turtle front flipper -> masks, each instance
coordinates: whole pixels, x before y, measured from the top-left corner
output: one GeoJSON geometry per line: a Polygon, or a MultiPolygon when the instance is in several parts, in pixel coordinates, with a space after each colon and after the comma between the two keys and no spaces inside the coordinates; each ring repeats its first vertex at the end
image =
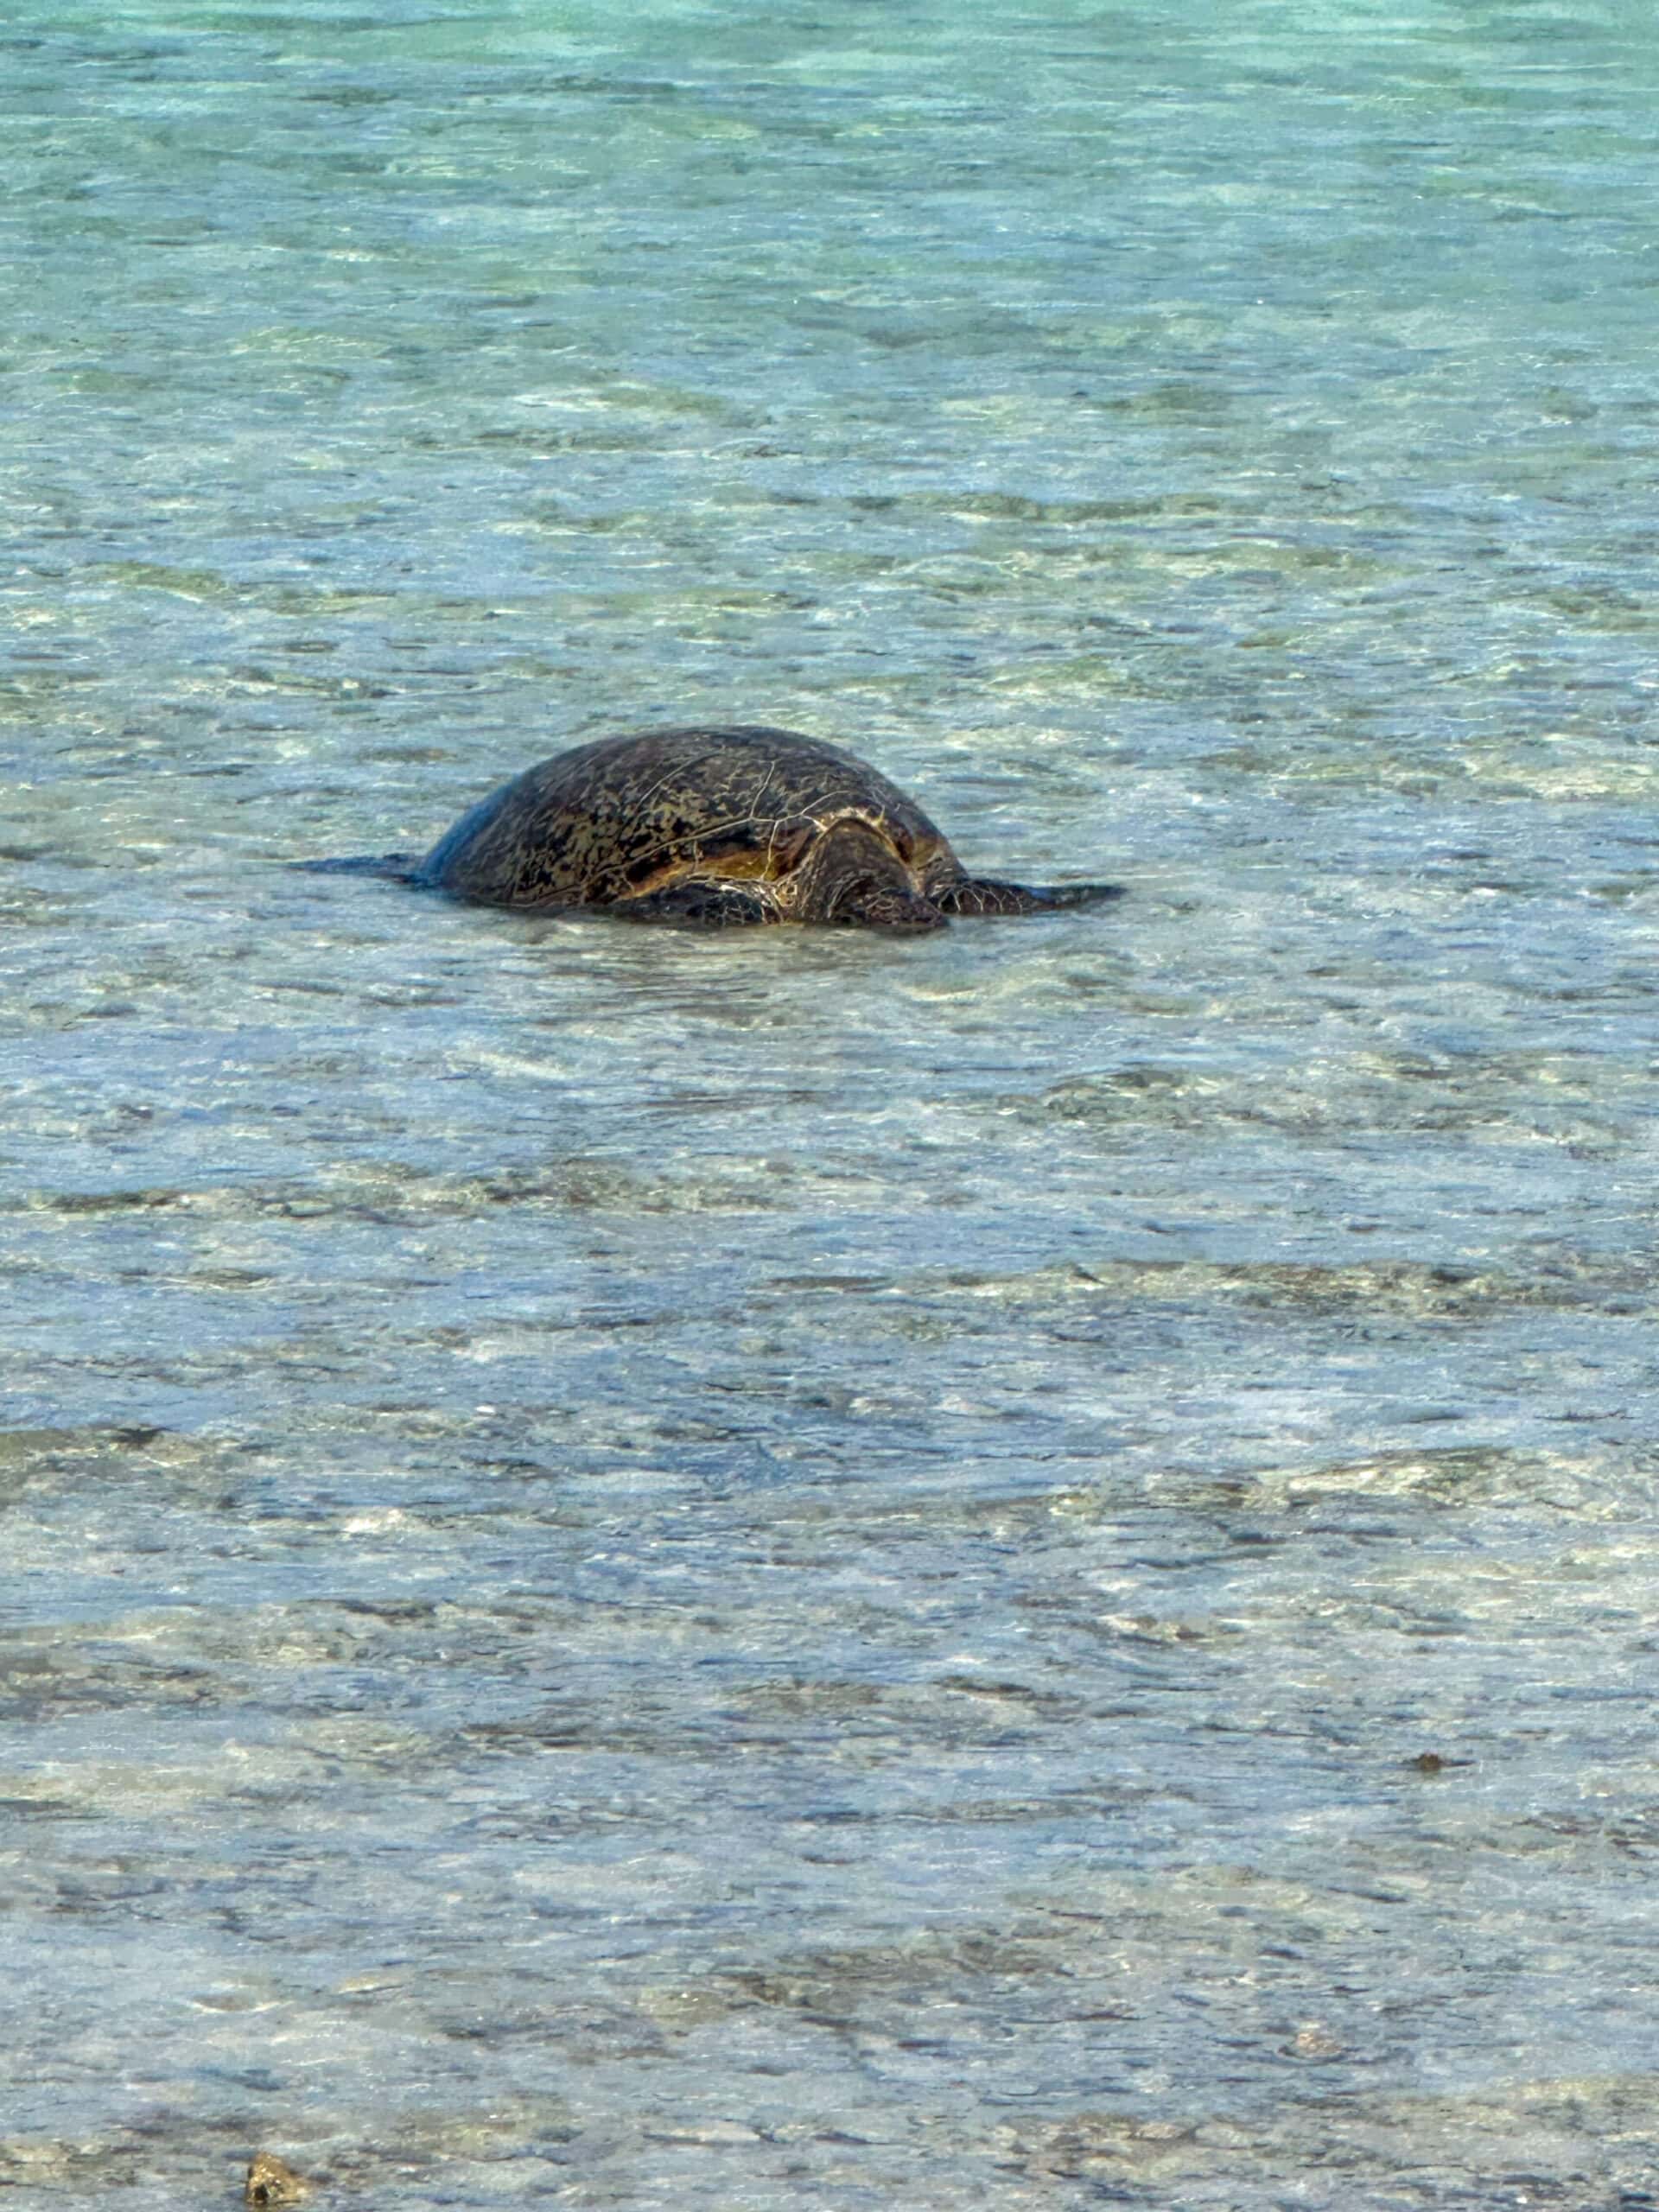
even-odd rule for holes
{"type": "Polygon", "coordinates": [[[718,928],[771,923],[779,918],[774,909],[753,889],[739,882],[687,879],[648,893],[611,902],[607,911],[620,918],[690,927],[718,928]]]}
{"type": "Polygon", "coordinates": [[[928,889],[929,899],[945,912],[984,916],[1023,916],[1060,908],[1102,903],[1122,896],[1122,887],[1096,883],[1082,883],[1042,887],[1025,887],[1001,880],[963,877],[928,889]]]}
{"type": "Polygon", "coordinates": [[[356,855],[306,860],[289,864],[296,870],[306,872],[369,875],[413,883],[423,880],[420,855],[397,853],[380,855],[356,855]]]}

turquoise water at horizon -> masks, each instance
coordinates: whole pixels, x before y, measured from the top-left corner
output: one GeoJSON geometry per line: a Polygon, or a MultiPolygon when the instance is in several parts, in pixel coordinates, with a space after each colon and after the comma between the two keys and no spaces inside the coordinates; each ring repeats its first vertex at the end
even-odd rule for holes
{"type": "Polygon", "coordinates": [[[353,2203],[904,2207],[1640,2205],[1652,2189],[1655,2007],[1646,1972],[1656,1599],[1654,607],[1659,40],[1625,4],[814,6],[23,5],[3,27],[2,938],[7,1714],[0,1841],[14,1896],[0,2175],[31,2202],[210,2200],[264,2145],[353,2203]],[[892,945],[851,932],[662,933],[469,910],[289,862],[425,844],[491,785],[568,742],[697,718],[798,725],[875,760],[987,870],[1123,881],[1121,906],[892,945]]]}

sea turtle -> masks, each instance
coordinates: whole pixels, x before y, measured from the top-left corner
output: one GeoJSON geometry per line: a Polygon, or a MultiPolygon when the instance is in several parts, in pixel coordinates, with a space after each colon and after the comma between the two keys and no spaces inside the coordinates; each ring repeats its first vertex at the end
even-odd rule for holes
{"type": "Polygon", "coordinates": [[[941,927],[951,914],[1023,914],[1112,898],[1116,887],[1089,883],[1035,888],[969,875],[938,830],[915,803],[866,763],[823,741],[785,729],[745,726],[668,728],[608,739],[572,748],[537,765],[477,804],[421,859],[333,864],[372,868],[464,899],[518,908],[598,908],[633,918],[713,926],[791,921],[919,931],[941,927]]]}

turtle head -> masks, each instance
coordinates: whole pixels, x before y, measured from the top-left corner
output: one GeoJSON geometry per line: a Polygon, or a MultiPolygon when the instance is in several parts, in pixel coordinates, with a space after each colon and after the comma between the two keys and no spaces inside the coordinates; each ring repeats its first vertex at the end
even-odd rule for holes
{"type": "Polygon", "coordinates": [[[789,880],[791,918],[799,921],[914,931],[934,930],[945,925],[947,916],[918,890],[915,878],[892,842],[878,830],[861,819],[842,819],[813,839],[789,880]]]}

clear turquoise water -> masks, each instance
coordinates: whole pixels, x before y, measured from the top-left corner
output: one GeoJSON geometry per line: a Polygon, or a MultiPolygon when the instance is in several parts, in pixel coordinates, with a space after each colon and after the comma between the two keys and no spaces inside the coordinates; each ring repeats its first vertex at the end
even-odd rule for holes
{"type": "Polygon", "coordinates": [[[24,2202],[227,2202],[260,2145],[321,2179],[327,2204],[922,2207],[1642,2206],[1655,2186],[1656,1495],[1654,628],[1659,41],[1634,5],[863,6],[54,6],[19,0],[4,27],[3,963],[6,1700],[0,1843],[9,1897],[0,2173],[24,2202]],[[1121,908],[897,945],[784,931],[719,941],[463,910],[286,862],[423,842],[505,774],[584,736],[695,716],[782,721],[853,745],[916,791],[975,862],[1128,883],[1121,908]]]}

